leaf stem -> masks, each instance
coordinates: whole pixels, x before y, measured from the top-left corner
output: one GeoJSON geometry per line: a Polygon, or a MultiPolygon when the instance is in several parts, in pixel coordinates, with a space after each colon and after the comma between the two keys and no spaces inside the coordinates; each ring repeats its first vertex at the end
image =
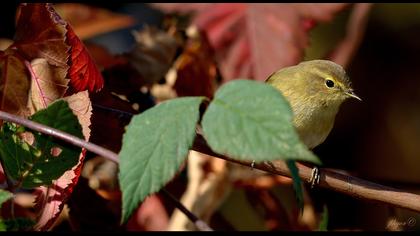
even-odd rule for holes
{"type": "Polygon", "coordinates": [[[170,200],[171,200],[174,205],[182,212],[194,223],[198,230],[203,231],[213,231],[213,229],[209,227],[206,223],[193,214],[183,205],[171,194],[166,190],[164,188],[160,191],[170,200]]]}

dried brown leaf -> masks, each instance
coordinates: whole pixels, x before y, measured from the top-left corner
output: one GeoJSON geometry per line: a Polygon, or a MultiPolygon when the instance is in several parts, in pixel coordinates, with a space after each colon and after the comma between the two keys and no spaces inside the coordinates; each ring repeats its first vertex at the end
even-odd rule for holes
{"type": "Polygon", "coordinates": [[[92,109],[91,100],[90,100],[88,91],[84,91],[75,94],[71,96],[65,97],[64,100],[68,102],[70,107],[74,113],[78,118],[80,125],[81,123],[83,133],[86,141],[88,141],[90,137],[90,127],[91,123],[92,109]]]}
{"type": "Polygon", "coordinates": [[[131,65],[140,74],[144,84],[152,84],[162,79],[171,66],[174,59],[176,50],[178,45],[174,37],[163,31],[150,27],[145,27],[144,29],[133,33],[137,43],[134,49],[129,53],[125,55],[131,65]]]}
{"type": "Polygon", "coordinates": [[[26,105],[28,102],[28,92],[30,88],[30,82],[28,74],[24,64],[15,54],[13,50],[11,50],[5,53],[0,53],[0,110],[15,114],[21,115],[26,114],[26,105]]]}

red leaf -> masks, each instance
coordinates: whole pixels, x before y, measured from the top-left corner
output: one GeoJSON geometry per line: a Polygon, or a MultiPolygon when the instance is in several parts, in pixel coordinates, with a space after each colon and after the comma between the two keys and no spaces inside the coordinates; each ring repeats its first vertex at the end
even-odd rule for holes
{"type": "Polygon", "coordinates": [[[272,72],[284,67],[296,64],[302,60],[304,50],[309,41],[308,29],[316,22],[327,21],[331,20],[335,13],[347,6],[346,4],[264,4],[238,3],[216,3],[206,5],[184,4],[165,6],[167,4],[153,4],[156,6],[167,11],[183,11],[195,9],[196,15],[193,22],[198,28],[206,33],[212,46],[216,53],[216,58],[225,81],[241,77],[246,77],[264,81],[272,72]]]}
{"type": "Polygon", "coordinates": [[[12,47],[16,47],[21,54],[29,61],[36,58],[44,58],[52,65],[63,67],[67,66],[67,62],[69,46],[65,42],[66,26],[66,22],[59,17],[50,4],[41,3],[29,4],[22,3],[19,8],[20,12],[18,18],[16,31],[12,47]]]}
{"type": "Polygon", "coordinates": [[[104,82],[102,76],[94,62],[89,53],[81,41],[76,35],[70,26],[71,25],[67,25],[67,43],[71,46],[69,62],[70,69],[69,70],[70,84],[74,87],[76,91],[82,91],[87,89],[91,92],[96,92],[103,88],[104,82]]]}

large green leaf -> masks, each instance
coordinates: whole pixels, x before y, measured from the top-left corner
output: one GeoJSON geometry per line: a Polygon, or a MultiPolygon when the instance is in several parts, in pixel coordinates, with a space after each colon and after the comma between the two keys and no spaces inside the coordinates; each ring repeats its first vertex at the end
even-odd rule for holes
{"type": "MultiPolygon", "coordinates": [[[[33,132],[34,142],[30,146],[26,141],[21,138],[25,129],[21,127],[17,128],[14,124],[5,123],[0,132],[0,157],[4,166],[7,175],[19,183],[21,187],[28,188],[51,184],[52,180],[59,178],[64,172],[70,169],[78,163],[81,148],[74,146],[52,137],[38,132],[33,132]]],[[[83,139],[82,128],[66,101],[60,100],[53,103],[45,109],[37,112],[30,119],[34,121],[65,132],[83,139]]]]}
{"type": "Polygon", "coordinates": [[[144,200],[146,196],[158,191],[163,186],[172,179],[186,157],[195,137],[195,130],[199,117],[199,107],[203,99],[202,97],[187,97],[170,100],[162,103],[150,109],[139,115],[134,116],[128,126],[123,138],[122,148],[120,154],[120,165],[119,180],[122,192],[122,219],[124,223],[136,208],[140,202],[144,200]]]}
{"type": "Polygon", "coordinates": [[[307,148],[300,140],[293,126],[292,121],[293,115],[289,104],[279,91],[270,85],[250,80],[235,80],[226,84],[217,91],[213,100],[204,115],[202,122],[204,136],[210,146],[215,152],[228,155],[233,158],[244,160],[267,161],[272,160],[303,160],[316,163],[320,163],[319,159],[313,154],[307,148]]]}

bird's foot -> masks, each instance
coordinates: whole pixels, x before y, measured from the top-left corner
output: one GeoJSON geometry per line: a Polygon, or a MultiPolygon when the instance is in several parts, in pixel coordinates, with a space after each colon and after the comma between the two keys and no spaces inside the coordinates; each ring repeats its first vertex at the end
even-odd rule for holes
{"type": "Polygon", "coordinates": [[[254,169],[255,164],[255,160],[253,160],[251,164],[251,169],[254,169]]]}
{"type": "Polygon", "coordinates": [[[313,167],[311,174],[311,177],[309,181],[311,185],[311,189],[315,187],[315,186],[319,184],[320,180],[320,172],[318,167],[313,167]]]}

